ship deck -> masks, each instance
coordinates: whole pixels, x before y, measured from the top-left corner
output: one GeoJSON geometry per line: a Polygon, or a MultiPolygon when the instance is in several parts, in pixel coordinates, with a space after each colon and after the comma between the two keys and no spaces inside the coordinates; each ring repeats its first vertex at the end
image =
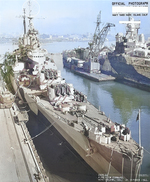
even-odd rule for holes
{"type": "MultiPolygon", "coordinates": [[[[38,104],[42,104],[42,106],[43,106],[56,117],[60,117],[60,119],[62,122],[66,122],[67,124],[74,123],[74,129],[78,131],[78,132],[82,132],[83,131],[83,127],[81,125],[82,122],[86,124],[89,128],[93,128],[99,124],[103,124],[106,126],[110,127],[114,125],[114,123],[106,116],[104,112],[100,111],[91,104],[88,101],[87,103],[83,102],[84,103],[79,102],[80,104],[85,105],[86,105],[87,109],[87,111],[84,117],[75,115],[72,115],[69,113],[68,112],[65,114],[58,110],[54,110],[53,106],[52,106],[46,98],[42,96],[38,104]]],[[[129,141],[124,141],[119,139],[118,141],[112,141],[112,142],[108,144],[102,143],[101,144],[118,152],[122,153],[126,155],[131,153],[136,156],[138,153],[139,147],[137,143],[131,138],[129,141]]],[[[72,101],[71,100],[72,104],[76,104],[76,101],[72,101]]],[[[119,131],[118,133],[117,131],[115,135],[119,135],[119,131]]],[[[32,93],[30,92],[29,92],[30,94],[32,93]]],[[[110,134],[105,134],[108,135],[110,134]]],[[[71,125],[70,127],[72,127],[71,125]]]]}
{"type": "MultiPolygon", "coordinates": [[[[44,90],[42,96],[41,93],[36,90],[35,90],[28,88],[24,88],[25,92],[32,97],[31,95],[35,96],[37,92],[38,94],[36,95],[38,95],[40,99],[38,102],[38,104],[42,104],[45,108],[46,109],[54,115],[57,119],[59,116],[61,121],[67,123],[65,124],[70,124],[70,127],[72,127],[71,124],[72,122],[74,125],[74,129],[78,131],[78,132],[82,132],[83,131],[83,127],[81,125],[82,122],[86,124],[88,127],[89,128],[94,130],[94,128],[100,124],[101,125],[105,125],[105,127],[107,127],[111,128],[114,124],[105,114],[104,112],[100,111],[87,101],[88,102],[83,102],[71,101],[71,104],[75,104],[86,105],[87,111],[84,115],[84,117],[70,114],[69,112],[66,112],[66,114],[62,113],[61,111],[54,108],[49,102],[47,97],[45,97],[46,92],[44,90]]],[[[119,139],[117,141],[110,141],[112,142],[108,144],[102,143],[101,144],[107,147],[125,155],[131,155],[138,156],[139,147],[137,143],[131,138],[130,140],[126,141],[119,139]]],[[[119,132],[115,132],[113,135],[117,136],[119,138],[119,132]]],[[[103,134],[109,136],[112,134],[103,134]]]]}

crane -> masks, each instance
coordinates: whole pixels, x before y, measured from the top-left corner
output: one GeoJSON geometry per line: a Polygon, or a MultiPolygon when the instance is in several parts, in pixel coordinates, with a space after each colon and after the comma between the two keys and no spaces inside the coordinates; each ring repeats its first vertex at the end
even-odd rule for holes
{"type": "Polygon", "coordinates": [[[101,17],[101,11],[100,11],[97,17],[96,27],[92,42],[89,42],[90,50],[90,56],[98,55],[103,46],[104,43],[107,36],[108,32],[110,29],[110,27],[115,27],[115,25],[111,23],[106,23],[106,24],[100,31],[101,17]]]}

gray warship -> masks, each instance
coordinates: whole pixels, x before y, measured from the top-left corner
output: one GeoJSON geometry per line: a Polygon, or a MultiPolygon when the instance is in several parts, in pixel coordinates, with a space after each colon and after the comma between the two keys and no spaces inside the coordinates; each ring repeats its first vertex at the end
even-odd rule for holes
{"type": "Polygon", "coordinates": [[[139,20],[134,20],[134,18],[130,16],[128,21],[120,21],[121,24],[125,24],[126,26],[126,33],[124,36],[123,33],[118,33],[116,36],[116,44],[115,49],[113,52],[109,52],[107,57],[104,61],[100,59],[100,63],[104,62],[103,63],[101,68],[103,73],[108,74],[110,74],[116,77],[118,81],[120,81],[124,83],[127,83],[138,88],[145,89],[149,91],[150,89],[150,55],[149,44],[149,40],[145,40],[144,34],[138,34],[140,27],[141,21],[139,20]]]}
{"type": "Polygon", "coordinates": [[[95,32],[93,36],[93,39],[91,43],[89,43],[89,47],[85,48],[79,48],[72,50],[68,50],[63,52],[63,61],[64,67],[68,68],[73,72],[77,73],[82,69],[84,73],[93,73],[95,72],[105,76],[108,75],[116,79],[110,79],[133,86],[150,91],[150,49],[149,51],[150,40],[145,40],[144,34],[138,34],[140,27],[141,21],[136,19],[135,21],[133,17],[129,17],[129,21],[121,21],[118,23],[126,25],[126,34],[121,33],[117,33],[116,37],[116,44],[113,49],[113,47],[108,47],[104,46],[104,42],[108,31],[110,27],[113,27],[113,23],[109,28],[108,23],[104,26],[102,30],[98,29],[100,22],[101,22],[99,18],[97,20],[97,24],[95,32]]]}
{"type": "Polygon", "coordinates": [[[54,61],[52,60],[47,51],[41,48],[40,43],[37,36],[38,34],[33,25],[32,11],[30,10],[29,14],[27,17],[24,10],[23,20],[24,28],[24,34],[19,40],[19,47],[12,54],[15,58],[15,62],[12,66],[13,70],[13,75],[10,75],[12,84],[15,91],[23,102],[27,102],[31,110],[37,115],[40,113],[50,122],[49,128],[54,127],[62,136],[86,162],[89,165],[96,171],[101,179],[106,180],[110,177],[115,178],[125,178],[129,180],[133,180],[139,178],[140,167],[142,163],[143,155],[143,148],[131,138],[131,130],[124,125],[121,125],[112,121],[106,116],[104,112],[97,109],[92,104],[88,102],[88,98],[82,93],[75,89],[72,84],[66,83],[64,78],[61,77],[61,72],[57,68],[54,61]],[[26,16],[29,21],[28,31],[26,31],[26,16]]]}

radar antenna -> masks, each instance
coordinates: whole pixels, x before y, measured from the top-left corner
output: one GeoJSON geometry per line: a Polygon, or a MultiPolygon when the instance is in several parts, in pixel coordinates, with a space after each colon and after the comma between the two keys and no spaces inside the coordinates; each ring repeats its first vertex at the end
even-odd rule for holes
{"type": "Polygon", "coordinates": [[[39,14],[40,10],[40,6],[36,0],[27,0],[23,5],[23,9],[26,9],[26,13],[28,16],[33,18],[39,14]]]}
{"type": "Polygon", "coordinates": [[[40,7],[37,1],[33,0],[27,0],[23,5],[23,9],[26,9],[26,13],[27,15],[26,16],[29,20],[29,29],[32,29],[33,24],[32,23],[32,19],[36,16],[37,16],[38,13],[39,15],[40,7]]]}

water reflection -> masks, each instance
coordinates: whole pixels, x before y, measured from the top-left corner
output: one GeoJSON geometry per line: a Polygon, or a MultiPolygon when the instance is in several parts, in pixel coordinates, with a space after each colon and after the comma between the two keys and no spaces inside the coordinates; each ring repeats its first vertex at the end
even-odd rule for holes
{"type": "Polygon", "coordinates": [[[78,90],[82,92],[87,95],[88,99],[94,106],[98,108],[100,106],[101,106],[101,110],[105,111],[108,116],[113,117],[114,121],[117,119],[119,123],[122,123],[127,124],[134,112],[138,112],[138,109],[145,110],[143,111],[150,115],[150,93],[145,91],[144,91],[134,88],[115,82],[101,82],[101,83],[90,81],[75,74],[74,74],[67,70],[63,69],[62,74],[65,78],[68,83],[73,83],[74,87],[78,90]],[[113,116],[116,115],[118,116],[113,116]]]}
{"type": "Polygon", "coordinates": [[[106,87],[105,89],[110,93],[113,100],[114,109],[115,108],[119,109],[119,112],[121,116],[122,123],[127,124],[127,123],[130,119],[134,111],[136,111],[139,109],[143,109],[150,114],[150,104],[149,100],[150,98],[150,94],[147,92],[139,90],[135,88],[130,87],[122,84],[116,83],[114,81],[114,85],[110,87],[106,87]]]}
{"type": "Polygon", "coordinates": [[[138,142],[138,122],[136,121],[137,113],[138,115],[138,110],[141,109],[141,129],[142,137],[141,135],[142,145],[146,150],[145,150],[144,154],[143,163],[141,169],[141,173],[150,175],[150,128],[150,93],[145,91],[140,90],[123,84],[112,81],[97,83],[99,82],[94,82],[72,73],[66,69],[62,69],[62,74],[65,79],[66,79],[67,83],[72,83],[76,89],[82,92],[87,95],[89,102],[91,102],[94,106],[98,108],[100,106],[102,111],[106,112],[105,113],[112,121],[126,124],[130,129],[132,134],[132,138],[137,142],[138,142]],[[145,151],[149,151],[149,153],[147,152],[145,151]]]}

